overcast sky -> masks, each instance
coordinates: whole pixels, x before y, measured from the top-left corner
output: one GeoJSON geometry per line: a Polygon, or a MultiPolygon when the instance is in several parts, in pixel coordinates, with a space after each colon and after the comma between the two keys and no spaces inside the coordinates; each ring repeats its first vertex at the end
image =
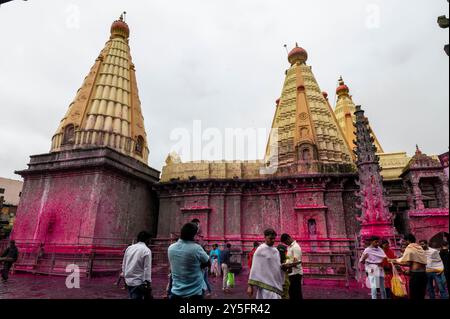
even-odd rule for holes
{"type": "Polygon", "coordinates": [[[280,96],[285,70],[288,66],[284,44],[290,48],[297,42],[308,51],[310,64],[322,90],[330,92],[330,99],[334,99],[337,80],[341,74],[350,87],[355,103],[362,105],[378,137],[386,152],[405,151],[412,155],[417,142],[426,153],[439,154],[447,151],[449,144],[449,60],[442,48],[448,41],[448,30],[440,29],[436,22],[439,15],[448,15],[448,3],[444,0],[423,1],[417,0],[341,0],[177,0],[127,1],[105,0],[88,1],[43,0],[11,1],[0,8],[0,177],[19,178],[13,171],[26,168],[30,155],[49,152],[52,137],[74,96],[109,36],[110,25],[125,9],[131,31],[130,44],[137,72],[138,84],[150,149],[149,165],[160,170],[173,143],[168,137],[175,127],[192,130],[193,120],[201,120],[203,128],[270,128],[275,108],[275,100],[280,96]]]}

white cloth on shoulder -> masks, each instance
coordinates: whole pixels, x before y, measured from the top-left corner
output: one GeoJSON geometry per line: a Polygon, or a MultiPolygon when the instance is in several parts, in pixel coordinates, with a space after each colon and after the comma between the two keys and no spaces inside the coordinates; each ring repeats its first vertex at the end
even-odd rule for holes
{"type": "Polygon", "coordinates": [[[256,299],[280,299],[283,294],[283,285],[285,278],[285,274],[281,267],[280,255],[278,251],[275,247],[270,247],[266,244],[261,244],[255,252],[249,279],[249,285],[256,287],[256,299]]]}

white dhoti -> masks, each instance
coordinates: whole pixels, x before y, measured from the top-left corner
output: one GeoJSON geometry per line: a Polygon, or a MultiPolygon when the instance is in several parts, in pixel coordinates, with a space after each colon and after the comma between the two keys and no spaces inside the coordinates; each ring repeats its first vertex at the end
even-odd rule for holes
{"type": "Polygon", "coordinates": [[[283,284],[285,280],[285,274],[281,268],[281,264],[280,255],[277,249],[262,243],[255,252],[254,256],[248,284],[253,287],[254,291],[256,294],[256,299],[282,299],[283,291],[283,284]]]}
{"type": "Polygon", "coordinates": [[[255,287],[256,295],[256,299],[270,299],[275,300],[282,299],[282,297],[278,294],[264,289],[259,287],[255,287]]]}

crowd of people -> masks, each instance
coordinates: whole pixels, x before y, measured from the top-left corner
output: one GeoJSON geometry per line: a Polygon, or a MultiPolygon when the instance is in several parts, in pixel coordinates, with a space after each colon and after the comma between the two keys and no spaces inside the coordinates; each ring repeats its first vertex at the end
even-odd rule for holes
{"type": "Polygon", "coordinates": [[[436,291],[441,299],[448,299],[448,276],[449,272],[448,261],[448,243],[444,242],[439,250],[429,247],[428,240],[420,240],[418,244],[414,235],[408,233],[401,242],[400,255],[398,257],[386,239],[382,240],[376,236],[371,237],[368,241],[367,246],[363,252],[359,261],[364,265],[364,270],[367,277],[367,285],[371,290],[372,299],[389,299],[406,298],[414,300],[425,299],[427,292],[430,299],[436,299],[436,291]]]}
{"type": "MultiPolygon", "coordinates": [[[[448,243],[444,242],[440,250],[430,247],[426,240],[420,240],[418,244],[415,237],[410,234],[403,237],[399,257],[388,241],[375,236],[369,239],[359,261],[363,265],[372,299],[395,299],[399,298],[424,299],[428,291],[429,299],[435,299],[438,293],[440,299],[448,299],[448,243]]],[[[234,274],[231,260],[232,246],[227,242],[221,250],[218,244],[213,244],[210,250],[199,242],[199,223],[195,220],[182,226],[180,237],[168,247],[168,259],[171,266],[167,288],[167,298],[174,300],[199,300],[210,297],[212,291],[210,280],[221,280],[223,293],[230,293],[234,285],[234,274]]],[[[303,298],[302,293],[303,270],[302,263],[302,248],[289,234],[282,234],[279,239],[281,244],[276,247],[277,233],[272,228],[264,231],[264,243],[255,242],[252,249],[248,254],[248,266],[250,270],[247,291],[249,297],[259,299],[284,299],[299,300],[303,298]]],[[[122,270],[130,298],[137,299],[151,298],[151,252],[147,245],[151,235],[143,231],[138,237],[138,243],[129,247],[125,253],[122,270]]]]}
{"type": "MultiPolygon", "coordinates": [[[[215,281],[220,278],[224,294],[231,293],[235,282],[231,259],[232,253],[232,245],[227,242],[222,250],[218,244],[214,244],[208,253],[206,245],[201,245],[199,238],[199,223],[196,219],[182,227],[180,235],[168,248],[168,258],[170,265],[170,271],[167,289],[167,298],[174,300],[200,300],[211,295],[212,291],[210,283],[210,278],[215,281]]],[[[302,252],[298,243],[288,234],[283,234],[280,239],[283,244],[274,247],[277,235],[273,229],[267,229],[264,233],[264,243],[254,242],[253,248],[248,255],[248,265],[250,269],[247,292],[250,298],[263,299],[302,299],[302,279],[303,275],[302,262],[302,252]]],[[[141,232],[138,236],[136,244],[129,246],[125,252],[122,269],[122,274],[131,299],[152,299],[151,276],[152,259],[148,243],[151,235],[146,232],[141,232]]]]}
{"type": "MultiPolygon", "coordinates": [[[[440,249],[431,248],[427,240],[416,241],[415,235],[407,234],[403,239],[398,253],[392,249],[388,240],[374,236],[368,239],[359,261],[367,277],[366,284],[370,288],[372,299],[390,299],[407,298],[415,300],[424,299],[427,293],[430,299],[448,299],[449,257],[448,242],[443,242],[440,249]]],[[[199,220],[194,220],[182,227],[180,236],[168,247],[168,256],[170,271],[167,289],[167,298],[174,300],[198,300],[209,297],[213,291],[209,280],[222,281],[222,289],[225,294],[231,293],[235,283],[232,259],[232,245],[227,242],[221,250],[218,244],[213,244],[211,250],[207,251],[207,245],[201,242],[199,220]]],[[[272,229],[266,229],[264,233],[264,243],[254,242],[253,247],[248,254],[247,266],[250,270],[247,291],[249,298],[264,299],[284,299],[299,300],[303,298],[302,293],[303,270],[302,263],[302,248],[289,234],[282,234],[279,239],[281,244],[276,247],[277,233],[272,229]]],[[[118,282],[123,279],[131,299],[152,299],[152,253],[149,247],[152,235],[144,231],[137,235],[137,243],[128,247],[125,252],[122,265],[122,273],[118,282]]],[[[8,247],[0,256],[0,261],[3,265],[1,272],[2,281],[7,282],[12,265],[18,259],[19,251],[12,239],[8,247]]]]}

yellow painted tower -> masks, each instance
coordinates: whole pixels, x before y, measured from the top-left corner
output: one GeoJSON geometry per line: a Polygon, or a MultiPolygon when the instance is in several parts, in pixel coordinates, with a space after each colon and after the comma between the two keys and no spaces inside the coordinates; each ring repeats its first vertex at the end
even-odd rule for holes
{"type": "Polygon", "coordinates": [[[147,164],[149,152],[136,79],[135,68],[130,55],[129,38],[130,30],[122,15],[120,19],[113,22],[110,31],[110,37],[91,69],[61,122],[52,140],[51,152],[57,152],[66,150],[99,146],[109,147],[123,154],[134,158],[147,164]]]}
{"type": "MultiPolygon", "coordinates": [[[[353,150],[356,147],[354,143],[356,138],[355,133],[355,126],[354,128],[355,117],[354,112],[356,111],[356,107],[352,99],[349,88],[345,83],[341,76],[336,90],[337,98],[336,106],[334,112],[340,126],[341,127],[347,142],[353,150]]],[[[377,153],[384,153],[383,149],[376,136],[372,128],[371,128],[371,134],[374,139],[375,146],[377,147],[377,153]]]]}
{"type": "Polygon", "coordinates": [[[329,104],[326,97],[322,92],[312,72],[312,68],[306,64],[308,57],[307,51],[297,45],[289,54],[288,59],[291,66],[287,71],[281,96],[277,103],[272,129],[278,132],[270,138],[267,147],[265,160],[268,165],[272,166],[276,160],[278,167],[297,166],[296,172],[314,172],[318,166],[313,164],[352,164],[352,152],[345,138],[332,109],[329,104]],[[274,148],[277,152],[273,152],[274,148]]]}

